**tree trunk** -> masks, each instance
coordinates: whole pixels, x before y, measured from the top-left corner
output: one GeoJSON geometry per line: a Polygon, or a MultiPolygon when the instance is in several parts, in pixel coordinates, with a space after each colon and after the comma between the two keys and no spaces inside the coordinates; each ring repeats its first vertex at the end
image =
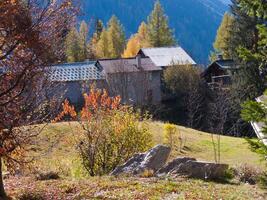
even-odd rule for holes
{"type": "Polygon", "coordinates": [[[2,159],[0,156],[0,199],[3,200],[1,199],[6,199],[7,196],[6,195],[3,182],[2,167],[2,159]]]}

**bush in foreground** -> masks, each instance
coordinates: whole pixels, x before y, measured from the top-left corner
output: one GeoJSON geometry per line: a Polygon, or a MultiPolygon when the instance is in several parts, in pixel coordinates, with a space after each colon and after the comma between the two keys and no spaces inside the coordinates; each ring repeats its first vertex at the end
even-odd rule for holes
{"type": "Polygon", "coordinates": [[[152,139],[151,135],[149,132],[148,126],[145,121],[149,117],[141,115],[139,111],[135,111],[130,107],[121,105],[119,96],[111,98],[105,90],[99,90],[91,87],[90,93],[84,95],[84,99],[85,103],[79,115],[75,110],[73,106],[71,106],[67,100],[63,105],[63,111],[54,121],[58,121],[67,115],[71,116],[73,119],[78,121],[82,130],[82,134],[77,135],[76,139],[77,139],[79,153],[84,166],[91,176],[107,174],[114,169],[117,165],[121,164],[130,158],[135,153],[144,151],[151,147],[152,139]]]}

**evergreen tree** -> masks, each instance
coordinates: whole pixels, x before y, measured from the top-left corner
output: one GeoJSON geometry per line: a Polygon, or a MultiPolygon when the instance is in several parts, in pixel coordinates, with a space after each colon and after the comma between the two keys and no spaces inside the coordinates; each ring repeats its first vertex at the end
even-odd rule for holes
{"type": "Polygon", "coordinates": [[[216,38],[214,43],[213,46],[215,50],[215,53],[221,53],[225,59],[227,59],[232,58],[230,48],[229,50],[230,44],[231,32],[234,20],[232,16],[227,13],[225,13],[221,24],[217,32],[216,38]]]}
{"type": "Polygon", "coordinates": [[[164,13],[164,11],[159,1],[156,1],[154,6],[154,10],[153,10],[148,18],[148,36],[150,44],[154,47],[158,47],[174,45],[176,44],[173,34],[173,31],[169,28],[168,23],[168,18],[164,13]]]}
{"type": "Polygon", "coordinates": [[[255,43],[257,43],[257,30],[256,25],[257,27],[258,22],[257,18],[255,18],[249,15],[241,4],[241,0],[232,0],[231,11],[231,13],[234,19],[230,35],[230,39],[229,46],[228,48],[232,56],[235,60],[239,60],[239,54],[237,50],[240,46],[250,49],[252,49],[255,43]]]}
{"type": "Polygon", "coordinates": [[[97,40],[99,40],[101,34],[104,28],[103,22],[99,19],[97,19],[95,25],[95,34],[93,35],[95,35],[97,40]]]}
{"type": "Polygon", "coordinates": [[[79,61],[83,61],[87,59],[88,57],[87,43],[88,41],[88,27],[85,21],[82,21],[80,26],[79,33],[79,50],[80,48],[79,57],[79,61]]]}
{"type": "Polygon", "coordinates": [[[65,50],[66,58],[67,62],[75,62],[79,61],[79,54],[80,50],[79,41],[79,34],[75,27],[73,27],[69,32],[67,35],[65,42],[65,50]]]}
{"type": "Polygon", "coordinates": [[[260,0],[251,1],[241,0],[233,0],[232,10],[231,11],[234,18],[229,45],[230,52],[232,52],[232,55],[238,66],[237,72],[233,76],[232,85],[230,90],[231,92],[231,112],[228,117],[233,125],[234,129],[240,129],[239,134],[245,135],[248,125],[248,124],[241,120],[240,116],[241,110],[241,104],[247,100],[251,100],[260,95],[261,95],[264,89],[266,80],[265,78],[266,64],[266,40],[263,38],[267,38],[266,33],[264,34],[266,28],[266,24],[264,24],[264,18],[266,21],[266,10],[262,9],[264,6],[266,9],[266,4],[260,0]]]}
{"type": "Polygon", "coordinates": [[[125,35],[123,26],[120,23],[116,16],[112,16],[108,23],[107,33],[108,43],[108,47],[109,53],[108,57],[111,58],[117,58],[121,56],[124,50],[125,46],[125,35]]]}
{"type": "Polygon", "coordinates": [[[259,95],[263,92],[265,83],[265,77],[264,73],[266,70],[266,31],[266,26],[265,22],[267,17],[266,11],[267,7],[266,3],[260,0],[256,0],[252,2],[244,0],[240,0],[238,1],[234,1],[235,7],[236,24],[239,29],[239,37],[234,31],[233,38],[244,37],[239,39],[241,43],[237,46],[236,50],[240,63],[240,69],[238,75],[237,73],[238,78],[236,82],[238,84],[237,88],[241,91],[247,88],[252,88],[247,95],[248,97],[253,98],[259,95]],[[250,26],[245,31],[246,24],[250,26]],[[243,31],[250,34],[248,35],[242,33],[243,31]],[[240,20],[250,19],[245,22],[240,20]],[[243,39],[242,43],[241,39],[243,39]]]}

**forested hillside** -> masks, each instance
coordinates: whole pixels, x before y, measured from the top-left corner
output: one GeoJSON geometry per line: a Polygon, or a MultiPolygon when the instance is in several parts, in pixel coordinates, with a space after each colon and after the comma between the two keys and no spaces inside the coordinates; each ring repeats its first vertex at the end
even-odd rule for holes
{"type": "MultiPolygon", "coordinates": [[[[225,4],[220,0],[212,0],[214,1],[206,0],[174,0],[162,0],[161,2],[169,19],[170,25],[175,31],[176,38],[179,44],[187,50],[198,63],[206,63],[208,60],[208,56],[211,50],[216,33],[216,31],[221,21],[224,12],[228,9],[226,4],[225,4]]],[[[107,0],[89,1],[83,0],[82,7],[82,15],[79,19],[84,19],[88,21],[92,18],[98,18],[106,22],[110,19],[110,17],[114,14],[118,17],[123,25],[128,36],[136,32],[141,22],[146,20],[149,14],[153,8],[154,0],[146,0],[145,2],[142,0],[107,0]]]]}

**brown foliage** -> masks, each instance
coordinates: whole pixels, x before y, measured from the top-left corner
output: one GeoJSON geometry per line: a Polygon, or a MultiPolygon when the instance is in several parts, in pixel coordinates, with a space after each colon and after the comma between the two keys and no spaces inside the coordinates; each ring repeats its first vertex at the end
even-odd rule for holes
{"type": "Polygon", "coordinates": [[[49,79],[48,66],[53,63],[60,61],[63,56],[63,52],[60,47],[71,22],[76,12],[76,8],[72,6],[71,0],[64,0],[59,3],[49,1],[45,3],[41,1],[35,0],[22,1],[18,0],[4,0],[0,2],[0,100],[0,159],[5,158],[8,162],[7,166],[10,167],[15,163],[20,163],[20,161],[25,160],[23,153],[25,149],[25,144],[29,144],[32,138],[38,134],[38,131],[34,130],[35,126],[29,126],[38,123],[42,122],[50,115],[47,110],[53,110],[55,101],[50,88],[51,84],[49,79]]]}

